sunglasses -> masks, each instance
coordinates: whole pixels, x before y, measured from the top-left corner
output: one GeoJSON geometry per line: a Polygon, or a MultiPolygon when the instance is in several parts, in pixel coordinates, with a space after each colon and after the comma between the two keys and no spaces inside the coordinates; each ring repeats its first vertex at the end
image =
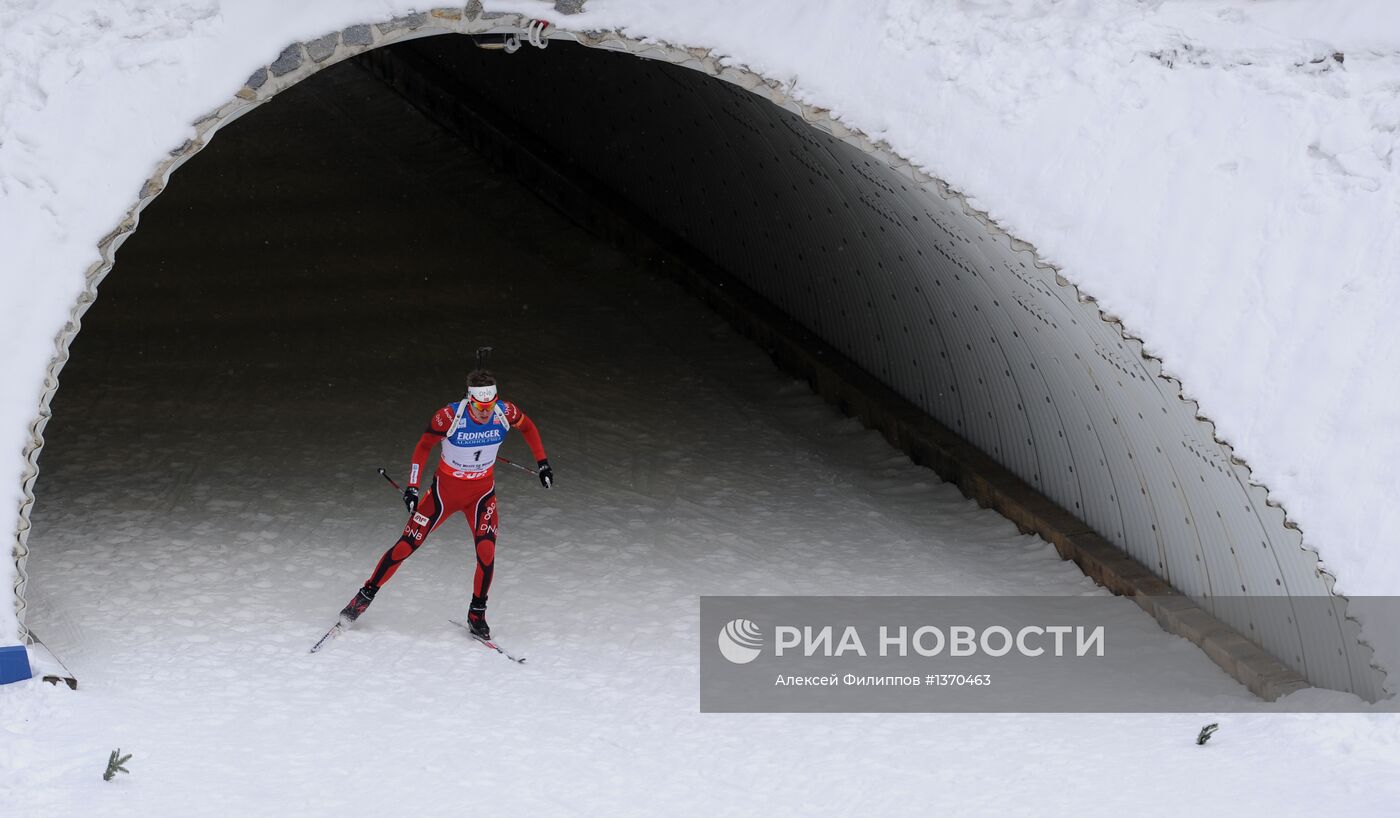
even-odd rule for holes
{"type": "Polygon", "coordinates": [[[479,413],[488,411],[494,407],[497,401],[497,388],[494,384],[486,386],[474,386],[469,388],[468,397],[470,408],[479,413]]]}

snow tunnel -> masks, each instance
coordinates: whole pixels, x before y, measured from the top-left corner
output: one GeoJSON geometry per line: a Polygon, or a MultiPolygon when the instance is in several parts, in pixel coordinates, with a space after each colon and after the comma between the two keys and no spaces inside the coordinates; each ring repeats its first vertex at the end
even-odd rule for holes
{"type": "MultiPolygon", "coordinates": [[[[633,41],[619,34],[531,28],[513,17],[448,20],[417,14],[385,25],[357,26],[286,50],[276,62],[254,74],[239,96],[198,124],[200,139],[177,149],[148,185],[132,217],[103,244],[108,269],[136,224],[135,214],[161,192],[174,169],[195,156],[220,128],[328,66],[354,57],[420,107],[432,108],[444,94],[482,118],[527,136],[574,172],[636,209],[841,355],[985,454],[1221,620],[1316,684],[1377,699],[1385,681],[1315,555],[1196,408],[1122,325],[946,185],[816,108],[788,97],[784,88],[700,51],[633,41]],[[1325,600],[1326,615],[1278,617],[1261,612],[1258,599],[1325,600]],[[513,34],[512,53],[494,47],[513,34]]],[[[233,399],[212,379],[202,400],[233,399]]],[[[346,293],[326,293],[329,299],[348,298],[359,273],[346,271],[346,293]]],[[[360,282],[380,297],[393,297],[383,282],[360,282]]],[[[320,320],[315,314],[287,313],[282,321],[320,320]]],[[[311,406],[305,420],[311,424],[323,407],[311,406]]]]}

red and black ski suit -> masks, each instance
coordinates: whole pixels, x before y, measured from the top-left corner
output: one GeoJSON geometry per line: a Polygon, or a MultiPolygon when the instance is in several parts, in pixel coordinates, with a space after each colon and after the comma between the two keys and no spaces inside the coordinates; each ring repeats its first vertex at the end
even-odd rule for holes
{"type": "Polygon", "coordinates": [[[492,582],[499,517],[494,490],[494,466],[497,451],[507,432],[513,427],[521,432],[537,461],[546,460],[546,454],[538,431],[530,419],[512,403],[500,400],[485,423],[477,422],[460,403],[449,404],[434,414],[413,453],[409,481],[409,487],[417,487],[430,452],[435,445],[441,445],[439,466],[428,490],[421,497],[400,538],[381,558],[366,585],[378,590],[392,577],[401,563],[414,553],[435,529],[453,513],[461,511],[471,524],[476,554],[476,568],[472,595],[484,602],[492,582]]]}

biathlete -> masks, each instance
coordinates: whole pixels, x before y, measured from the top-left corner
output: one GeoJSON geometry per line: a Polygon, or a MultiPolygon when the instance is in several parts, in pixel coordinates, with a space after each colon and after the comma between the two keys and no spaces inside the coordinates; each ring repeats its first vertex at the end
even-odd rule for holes
{"type": "Polygon", "coordinates": [[[499,516],[494,488],[494,466],[499,448],[510,428],[520,430],[537,462],[539,481],[546,490],[552,487],[554,477],[536,426],[516,405],[498,399],[496,379],[490,371],[480,368],[468,374],[468,396],[435,412],[413,452],[408,482],[402,496],[411,516],[400,538],[381,558],[368,580],[339,615],[346,626],[364,613],[382,587],[447,517],[460,510],[471,524],[476,556],[476,568],[467,620],[472,632],[484,639],[491,638],[486,616],[487,599],[492,581],[499,516]],[[426,494],[420,497],[420,478],[432,447],[441,444],[439,465],[426,494]]]}

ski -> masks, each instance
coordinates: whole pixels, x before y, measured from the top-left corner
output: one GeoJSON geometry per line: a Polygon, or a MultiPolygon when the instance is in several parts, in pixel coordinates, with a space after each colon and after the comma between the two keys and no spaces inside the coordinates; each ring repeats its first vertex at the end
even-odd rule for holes
{"type": "Polygon", "coordinates": [[[342,633],[346,626],[345,620],[339,620],[310,648],[310,653],[315,653],[322,649],[324,645],[338,636],[342,633]]]}
{"type": "Polygon", "coordinates": [[[450,623],[462,628],[476,641],[488,648],[492,649],[514,662],[523,664],[525,661],[525,657],[517,657],[506,650],[493,640],[484,639],[472,631],[469,625],[463,623],[457,620],[449,619],[450,623]]]}

